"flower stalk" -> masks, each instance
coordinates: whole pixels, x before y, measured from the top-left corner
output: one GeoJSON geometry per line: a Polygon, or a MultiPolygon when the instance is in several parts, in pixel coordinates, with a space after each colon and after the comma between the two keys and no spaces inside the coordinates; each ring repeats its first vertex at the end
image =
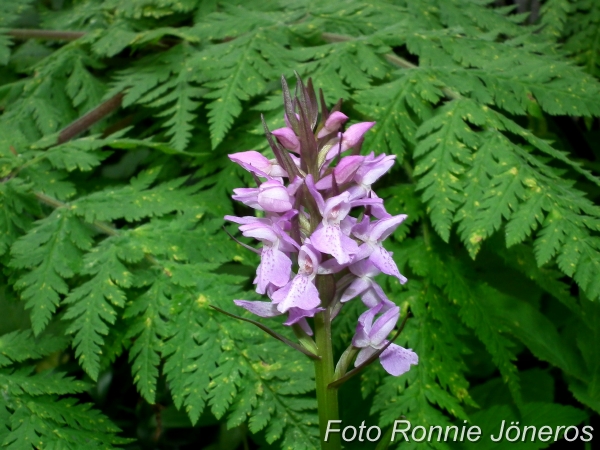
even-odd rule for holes
{"type": "Polygon", "coordinates": [[[331,322],[328,309],[315,315],[314,320],[315,334],[315,338],[320,359],[314,361],[315,370],[316,392],[318,409],[321,445],[322,450],[337,450],[341,449],[341,442],[339,433],[331,433],[326,442],[325,440],[328,423],[332,420],[339,420],[338,390],[337,387],[329,388],[329,385],[334,379],[335,374],[331,330],[331,322]]]}

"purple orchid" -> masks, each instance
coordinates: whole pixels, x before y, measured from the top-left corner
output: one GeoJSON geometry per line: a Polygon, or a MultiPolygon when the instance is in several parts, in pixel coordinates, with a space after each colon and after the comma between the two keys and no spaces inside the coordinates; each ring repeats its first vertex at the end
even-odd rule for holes
{"type": "Polygon", "coordinates": [[[258,219],[254,217],[246,217],[240,218],[232,216],[225,216],[226,220],[242,224],[240,230],[244,236],[254,238],[262,242],[263,246],[260,253],[261,261],[257,269],[257,275],[255,279],[256,291],[261,294],[266,294],[269,283],[280,288],[289,282],[292,262],[287,253],[297,252],[296,244],[283,230],[289,226],[289,220],[298,212],[293,210],[274,221],[270,219],[258,219]]]}
{"type": "Polygon", "coordinates": [[[276,136],[276,137],[283,147],[291,151],[296,153],[300,153],[301,149],[300,141],[291,128],[286,127],[272,131],[272,134],[276,136]]]}
{"type": "Polygon", "coordinates": [[[344,123],[348,120],[348,116],[338,111],[332,113],[326,121],[322,129],[317,133],[317,138],[322,138],[328,135],[328,134],[335,133],[341,126],[344,123]]]}
{"type": "Polygon", "coordinates": [[[367,307],[371,308],[384,304],[382,312],[384,312],[394,305],[387,297],[382,289],[372,278],[382,273],[373,263],[370,259],[363,259],[349,266],[349,271],[352,273],[347,275],[351,281],[350,283],[343,283],[340,279],[340,285],[348,284],[343,293],[340,299],[341,304],[349,301],[360,295],[362,300],[367,307]]]}
{"type": "MultiPolygon", "coordinates": [[[[355,367],[359,366],[371,357],[379,350],[387,345],[389,342],[386,338],[396,325],[399,317],[399,307],[396,306],[388,310],[374,321],[375,316],[379,313],[383,305],[381,304],[368,310],[359,317],[355,335],[352,342],[353,346],[361,349],[358,354],[355,361],[355,367]]],[[[387,372],[394,376],[399,376],[406,372],[410,369],[410,365],[414,365],[418,364],[418,355],[410,349],[405,349],[402,347],[392,343],[383,351],[379,357],[381,364],[387,372]]]]}
{"type": "Polygon", "coordinates": [[[341,223],[346,217],[351,210],[352,206],[349,200],[349,194],[345,192],[337,196],[329,198],[325,201],[322,196],[315,188],[311,175],[306,176],[306,183],[309,190],[313,196],[316,202],[323,219],[321,224],[313,233],[311,237],[311,241],[316,249],[324,253],[332,255],[339,264],[344,264],[350,261],[352,256],[358,252],[358,246],[356,242],[342,232],[341,223]]]}
{"type": "Polygon", "coordinates": [[[331,148],[327,154],[326,161],[330,161],[336,157],[339,153],[343,153],[361,143],[366,132],[375,125],[375,122],[361,122],[350,126],[346,132],[338,134],[338,143],[335,143],[331,148]]]}
{"type": "MultiPolygon", "coordinates": [[[[260,317],[269,318],[279,316],[285,314],[278,310],[276,305],[270,302],[239,300],[234,300],[235,304],[243,308],[260,317]]],[[[291,307],[288,311],[288,320],[283,323],[289,326],[298,323],[301,327],[308,335],[312,335],[313,333],[306,319],[308,317],[312,317],[317,313],[322,311],[325,309],[319,307],[309,310],[291,307]]]]}
{"type": "Polygon", "coordinates": [[[258,188],[240,188],[234,189],[234,194],[232,198],[241,202],[254,209],[277,213],[283,213],[292,209],[293,200],[293,196],[302,180],[299,180],[297,184],[292,183],[286,188],[280,180],[272,179],[262,183],[258,188]]]}
{"type": "Polygon", "coordinates": [[[319,265],[321,261],[321,256],[307,240],[304,245],[300,248],[298,259],[299,270],[296,276],[282,288],[274,292],[271,296],[273,303],[277,305],[277,309],[283,313],[294,307],[300,308],[306,310],[311,310],[320,306],[321,302],[318,291],[313,281],[316,277],[319,265]]]}
{"type": "Polygon", "coordinates": [[[255,151],[247,151],[229,155],[230,160],[237,163],[250,172],[262,177],[287,177],[287,174],[283,168],[277,164],[276,160],[269,160],[263,155],[255,151]]]}
{"type": "MultiPolygon", "coordinates": [[[[414,352],[388,342],[387,337],[397,324],[400,310],[386,295],[374,278],[382,273],[396,277],[403,285],[407,280],[400,272],[390,253],[383,247],[383,243],[406,218],[406,214],[393,216],[386,211],[383,200],[373,191],[372,185],[391,169],[395,161],[395,155],[359,155],[365,133],[374,126],[374,122],[355,123],[342,133],[342,127],[349,117],[338,111],[330,112],[322,105],[320,118],[316,97],[310,83],[308,88],[299,82],[300,95],[293,97],[283,81],[286,126],[270,132],[263,122],[275,159],[271,159],[256,151],[248,151],[229,155],[230,159],[253,174],[258,186],[234,189],[233,199],[263,213],[264,217],[243,217],[225,216],[226,220],[237,223],[243,236],[254,239],[263,245],[258,249],[239,243],[261,255],[254,282],[258,294],[267,295],[270,301],[235,300],[236,305],[260,317],[267,318],[285,315],[284,325],[292,326],[303,349],[319,359],[320,348],[309,337],[314,334],[310,324],[314,320],[317,343],[325,328],[331,328],[334,318],[343,312],[344,304],[359,296],[368,310],[360,316],[355,335],[346,355],[353,355],[359,349],[354,365],[360,365],[376,352],[389,344],[379,357],[384,368],[392,375],[404,374],[419,359],[414,352]]],[[[342,374],[350,363],[350,358],[345,364],[342,374]]]]}
{"type": "Polygon", "coordinates": [[[393,260],[391,254],[382,246],[382,242],[406,219],[406,215],[402,214],[396,216],[371,222],[369,217],[365,215],[362,221],[353,228],[353,235],[364,242],[360,247],[356,259],[357,261],[365,258],[369,258],[375,266],[384,273],[396,277],[403,285],[408,280],[399,271],[396,264],[393,260]]]}

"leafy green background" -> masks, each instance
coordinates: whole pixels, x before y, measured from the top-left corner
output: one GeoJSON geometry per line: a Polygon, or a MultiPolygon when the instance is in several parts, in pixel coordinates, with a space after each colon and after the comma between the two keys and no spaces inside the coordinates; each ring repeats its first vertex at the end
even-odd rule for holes
{"type": "MultiPolygon", "coordinates": [[[[419,353],[420,364],[399,378],[390,377],[376,364],[340,390],[344,423],[379,425],[385,432],[393,421],[405,416],[415,426],[462,424],[465,419],[494,431],[502,419],[533,425],[591,425],[600,430],[600,100],[600,2],[593,0],[546,0],[537,15],[519,14],[515,5],[487,0],[294,1],[144,0],[3,0],[0,4],[0,386],[0,446],[9,449],[236,449],[311,449],[319,446],[312,366],[307,359],[249,325],[212,311],[210,303],[233,312],[233,298],[255,299],[251,282],[257,259],[222,232],[223,214],[248,213],[230,202],[232,188],[248,185],[252,180],[225,155],[250,149],[267,151],[259,116],[263,113],[271,129],[282,126],[280,75],[311,77],[332,105],[340,97],[352,121],[377,120],[363,148],[397,155],[397,165],[377,186],[391,213],[407,213],[410,219],[395,233],[388,246],[409,282],[406,286],[382,279],[390,298],[413,315],[399,340],[419,353]]],[[[347,346],[360,310],[357,300],[334,322],[337,352],[347,346]]],[[[422,447],[470,449],[474,444],[422,443],[422,447]]],[[[537,449],[549,445],[537,441],[516,446],[537,449]]],[[[493,448],[516,447],[506,442],[493,448]]]]}

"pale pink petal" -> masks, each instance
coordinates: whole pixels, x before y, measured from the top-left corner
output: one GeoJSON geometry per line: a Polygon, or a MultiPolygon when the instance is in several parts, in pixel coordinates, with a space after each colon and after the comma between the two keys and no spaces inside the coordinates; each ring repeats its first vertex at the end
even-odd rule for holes
{"type": "Polygon", "coordinates": [[[371,280],[371,285],[369,290],[365,291],[361,298],[364,304],[368,307],[372,307],[378,304],[383,303],[384,307],[381,312],[387,311],[391,307],[395,306],[387,297],[382,288],[375,282],[371,280]]]}
{"type": "Polygon", "coordinates": [[[369,235],[371,240],[380,242],[384,240],[407,218],[407,214],[400,214],[389,218],[376,221],[370,228],[369,235]]]}
{"type": "Polygon", "coordinates": [[[276,305],[275,305],[270,302],[251,301],[241,300],[234,300],[235,304],[261,317],[265,317],[265,318],[277,316],[282,314],[277,310],[276,305]]]}
{"type": "Polygon", "coordinates": [[[302,185],[304,181],[301,177],[297,176],[294,179],[287,187],[288,194],[291,196],[295,195],[297,191],[302,185]]]}
{"type": "Polygon", "coordinates": [[[237,188],[233,190],[232,200],[233,199],[239,201],[243,203],[252,208],[262,210],[264,209],[259,205],[258,201],[258,197],[259,191],[257,188],[237,188]]]}
{"type": "Polygon", "coordinates": [[[313,245],[310,239],[306,239],[304,245],[300,249],[298,257],[299,274],[305,274],[311,277],[311,280],[318,272],[319,266],[321,262],[321,254],[316,249],[313,245]]]}
{"type": "Polygon", "coordinates": [[[367,280],[363,278],[357,278],[345,289],[340,301],[344,303],[362,294],[370,288],[371,283],[367,280]]]}
{"type": "Polygon", "coordinates": [[[227,215],[223,217],[225,220],[237,223],[247,225],[245,224],[261,223],[266,225],[270,225],[270,220],[263,218],[259,218],[252,216],[248,216],[240,217],[227,215]]]}
{"type": "Polygon", "coordinates": [[[296,153],[300,153],[300,143],[298,138],[294,132],[291,128],[284,127],[276,130],[272,131],[272,134],[275,135],[280,144],[285,148],[296,153]]]}
{"type": "MultiPolygon", "coordinates": [[[[392,215],[387,212],[383,203],[379,204],[373,205],[371,205],[371,212],[372,216],[378,219],[388,219],[392,217],[392,215]]],[[[379,198],[373,190],[371,190],[370,193],[371,198],[379,198]]]]}
{"type": "Polygon", "coordinates": [[[369,240],[370,218],[368,215],[364,215],[363,219],[355,225],[352,229],[352,234],[358,238],[365,242],[369,240]]]}
{"type": "Polygon", "coordinates": [[[244,164],[250,166],[263,172],[268,174],[271,168],[271,164],[267,158],[259,152],[255,151],[247,151],[228,155],[229,159],[239,164],[244,164]]]}
{"type": "Polygon", "coordinates": [[[319,307],[310,310],[306,310],[299,308],[290,308],[288,311],[288,320],[283,324],[288,326],[299,322],[303,319],[307,317],[313,317],[316,313],[326,310],[323,308],[319,307]]]}
{"type": "Polygon", "coordinates": [[[276,232],[272,228],[259,223],[258,225],[250,224],[241,226],[240,230],[244,236],[254,238],[260,240],[264,243],[264,242],[273,243],[277,242],[279,238],[276,232]]]}
{"type": "Polygon", "coordinates": [[[375,182],[389,170],[393,165],[395,161],[395,155],[380,155],[380,157],[369,163],[364,164],[356,173],[355,181],[361,184],[369,186],[375,182]]]}
{"type": "Polygon", "coordinates": [[[371,347],[365,347],[360,350],[354,363],[354,366],[357,367],[363,363],[370,358],[373,354],[377,352],[377,349],[375,349],[371,347]]]}
{"type": "Polygon", "coordinates": [[[319,132],[317,136],[319,138],[323,137],[339,130],[340,126],[348,120],[348,117],[344,114],[338,111],[332,113],[327,119],[323,128],[319,132]]]}
{"type": "Polygon", "coordinates": [[[257,200],[260,206],[267,211],[275,212],[279,212],[279,213],[288,211],[293,208],[290,199],[290,197],[285,187],[280,183],[274,180],[263,183],[260,187],[260,191],[257,197],[257,200]]]}
{"type": "Polygon", "coordinates": [[[336,181],[339,185],[346,183],[352,180],[352,179],[357,172],[361,166],[365,158],[364,156],[357,155],[353,155],[342,158],[334,170],[334,173],[336,181]]]}
{"type": "Polygon", "coordinates": [[[282,252],[274,248],[264,247],[261,256],[261,262],[257,269],[256,291],[261,294],[265,294],[269,283],[279,287],[285,286],[289,282],[290,278],[292,262],[290,258],[282,252]]]}
{"type": "Polygon", "coordinates": [[[332,188],[332,180],[333,174],[329,174],[324,177],[321,178],[315,185],[316,189],[321,190],[323,190],[332,188]]]}
{"type": "Polygon", "coordinates": [[[323,213],[325,206],[325,202],[322,195],[320,194],[315,186],[313,178],[311,174],[308,174],[305,179],[306,186],[307,186],[309,191],[315,200],[320,212],[323,213]]]}
{"type": "Polygon", "coordinates": [[[359,316],[356,330],[357,334],[359,331],[364,332],[367,336],[371,329],[374,318],[379,312],[381,308],[381,304],[377,306],[369,309],[359,316]]]}
{"type": "Polygon", "coordinates": [[[305,318],[302,318],[298,323],[298,324],[307,335],[311,336],[314,334],[310,326],[305,318]]]}
{"type": "Polygon", "coordinates": [[[281,289],[273,293],[271,297],[273,302],[277,304],[277,309],[282,313],[286,312],[293,307],[309,310],[316,308],[320,305],[319,293],[312,281],[308,276],[301,275],[297,275],[294,279],[281,289]]]}
{"type": "Polygon", "coordinates": [[[371,278],[376,276],[380,274],[381,272],[371,261],[367,259],[362,260],[357,262],[349,266],[349,270],[355,275],[359,277],[367,277],[371,278]]]}
{"type": "Polygon", "coordinates": [[[343,134],[342,139],[342,152],[357,145],[361,140],[366,132],[375,125],[375,122],[362,122],[350,126],[343,134]]]}
{"type": "Polygon", "coordinates": [[[396,264],[387,250],[380,246],[377,246],[370,255],[369,258],[373,263],[376,267],[384,273],[396,277],[402,285],[407,282],[407,278],[400,273],[396,264]]]}
{"type": "Polygon", "coordinates": [[[338,226],[332,225],[321,225],[311,236],[311,241],[316,249],[321,252],[329,254],[333,256],[339,264],[345,264],[351,261],[351,257],[358,252],[358,246],[356,242],[343,234],[338,226]]]}
{"type": "Polygon", "coordinates": [[[347,215],[350,211],[352,206],[349,201],[349,196],[347,192],[344,193],[328,199],[325,203],[322,212],[324,224],[339,224],[347,215]]]}
{"type": "Polygon", "coordinates": [[[395,344],[392,344],[382,352],[379,359],[384,369],[390,374],[394,376],[399,376],[409,371],[411,365],[418,365],[418,355],[410,349],[406,349],[395,344]]]}
{"type": "Polygon", "coordinates": [[[391,331],[393,330],[397,323],[400,311],[398,306],[387,311],[378,318],[373,325],[369,333],[369,336],[371,343],[370,345],[377,348],[381,348],[383,343],[391,331]]]}

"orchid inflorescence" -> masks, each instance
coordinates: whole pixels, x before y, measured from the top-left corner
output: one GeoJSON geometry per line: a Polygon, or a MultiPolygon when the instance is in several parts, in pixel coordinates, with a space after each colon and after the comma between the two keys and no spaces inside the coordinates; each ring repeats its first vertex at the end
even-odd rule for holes
{"type": "Polygon", "coordinates": [[[264,217],[247,216],[243,217],[225,216],[226,220],[240,224],[239,228],[244,236],[256,239],[262,243],[262,249],[253,249],[261,258],[254,281],[257,293],[269,296],[270,302],[235,300],[235,304],[261,317],[288,316],[284,324],[293,326],[296,333],[312,336],[313,332],[307,319],[327,310],[330,321],[340,313],[343,304],[359,296],[368,309],[359,317],[349,354],[356,355],[355,366],[359,366],[378,353],[382,365],[388,373],[397,376],[407,372],[412,364],[418,364],[418,356],[411,350],[389,342],[387,337],[396,326],[400,315],[400,308],[390,301],[373,278],[381,273],[396,277],[403,284],[407,281],[382,243],[407,217],[403,214],[392,216],[386,210],[382,201],[370,187],[393,166],[394,155],[359,155],[364,135],[376,123],[364,122],[351,125],[345,132],[341,131],[348,117],[339,111],[341,101],[329,112],[320,91],[320,116],[316,96],[310,79],[306,87],[298,77],[296,93],[292,98],[284,78],[282,79],[284,98],[286,127],[270,132],[263,120],[268,141],[276,157],[271,160],[255,150],[228,155],[230,159],[251,173],[257,182],[258,188],[235,188],[233,198],[256,210],[264,211],[264,217]],[[353,208],[364,208],[359,218],[349,215],[353,208]]]}

